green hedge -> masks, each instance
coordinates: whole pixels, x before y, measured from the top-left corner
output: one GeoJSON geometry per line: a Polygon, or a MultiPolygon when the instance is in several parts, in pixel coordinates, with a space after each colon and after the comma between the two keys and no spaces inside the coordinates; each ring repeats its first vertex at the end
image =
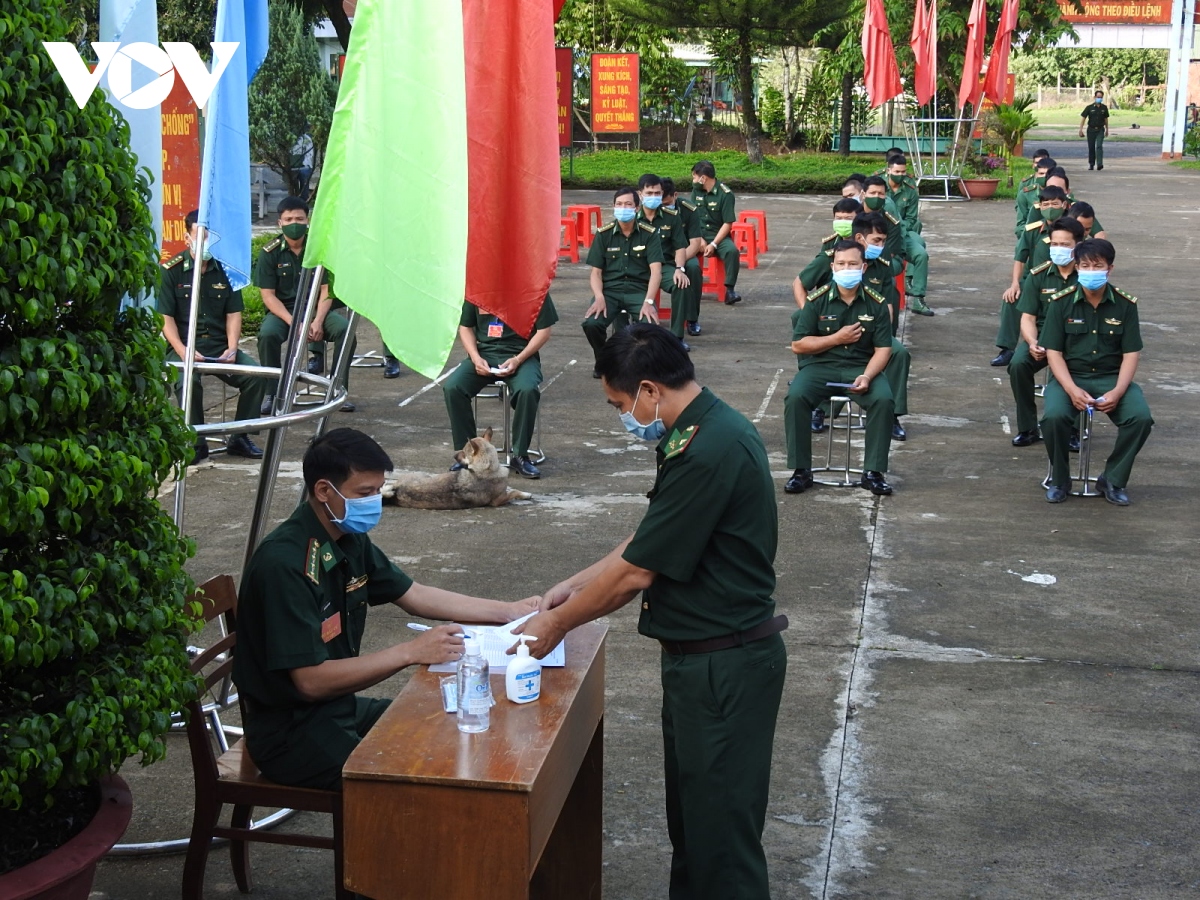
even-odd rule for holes
{"type": "MultiPolygon", "coordinates": [[[[257,286],[251,285],[243,289],[242,294],[244,307],[242,331],[243,337],[257,334],[266,313],[266,309],[261,297],[261,291],[257,286]]],[[[278,235],[274,231],[255,236],[251,241],[252,265],[256,268],[259,254],[262,248],[278,235]]],[[[255,274],[254,281],[258,280],[255,274]]]]}

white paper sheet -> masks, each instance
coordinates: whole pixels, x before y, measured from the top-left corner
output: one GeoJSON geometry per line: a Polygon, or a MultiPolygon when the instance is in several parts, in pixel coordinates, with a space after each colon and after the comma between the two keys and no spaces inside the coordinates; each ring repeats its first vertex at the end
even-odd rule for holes
{"type": "MultiPolygon", "coordinates": [[[[473,625],[464,627],[465,633],[479,641],[482,655],[488,662],[491,673],[505,672],[508,662],[515,657],[507,655],[507,651],[516,641],[518,636],[512,630],[538,613],[534,612],[502,626],[491,626],[473,625]]],[[[561,667],[565,666],[565,642],[560,642],[541,662],[543,666],[561,667]]],[[[454,673],[457,669],[457,662],[429,665],[429,671],[437,673],[454,673]]]]}

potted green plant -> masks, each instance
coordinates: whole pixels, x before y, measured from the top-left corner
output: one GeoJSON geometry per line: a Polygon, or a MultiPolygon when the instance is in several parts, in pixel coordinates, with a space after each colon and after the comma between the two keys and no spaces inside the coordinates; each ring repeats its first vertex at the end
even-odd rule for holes
{"type": "Polygon", "coordinates": [[[159,486],[191,453],[193,438],[171,401],[157,314],[148,309],[121,309],[123,296],[142,296],[157,286],[156,250],[148,207],[148,182],[136,169],[126,122],[99,95],[79,109],[40,42],[71,39],[64,0],[25,0],[0,6],[0,174],[0,897],[88,897],[95,861],[118,840],[129,818],[128,790],[114,772],[132,755],[146,764],[162,757],[172,715],[195,690],[186,655],[186,636],[194,625],[187,598],[192,586],[183,568],[191,547],[156,500],[159,486]],[[69,884],[76,893],[53,892],[69,884]]]}
{"type": "Polygon", "coordinates": [[[964,194],[971,200],[991,198],[995,194],[999,181],[999,172],[1005,168],[1005,159],[990,152],[982,151],[971,142],[964,153],[962,175],[960,181],[964,194]]]}
{"type": "MultiPolygon", "coordinates": [[[[995,118],[993,128],[1004,149],[1005,158],[1010,162],[1022,153],[1024,139],[1028,132],[1038,126],[1038,120],[1031,110],[1035,99],[1027,95],[1022,95],[1014,100],[1012,104],[996,104],[994,112],[995,118]]],[[[1012,187],[1014,183],[1011,164],[1009,168],[1008,186],[1012,187]]]]}

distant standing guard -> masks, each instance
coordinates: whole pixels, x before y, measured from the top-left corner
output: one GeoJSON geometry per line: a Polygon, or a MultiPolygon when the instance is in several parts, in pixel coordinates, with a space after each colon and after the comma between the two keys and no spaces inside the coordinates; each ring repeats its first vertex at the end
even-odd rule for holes
{"type": "Polygon", "coordinates": [[[711,162],[703,159],[692,167],[693,190],[691,200],[696,209],[700,219],[703,243],[701,252],[706,257],[717,256],[724,266],[726,294],[724,303],[732,306],[742,299],[735,289],[740,267],[740,252],[730,237],[731,228],[737,222],[735,196],[727,185],[717,182],[715,168],[711,162]]]}
{"type": "Polygon", "coordinates": [[[1096,90],[1094,96],[1094,101],[1082,110],[1079,131],[1079,137],[1084,137],[1085,127],[1088,147],[1089,170],[1095,169],[1103,170],[1103,141],[1109,134],[1109,122],[1110,110],[1104,102],[1104,91],[1096,90]]]}

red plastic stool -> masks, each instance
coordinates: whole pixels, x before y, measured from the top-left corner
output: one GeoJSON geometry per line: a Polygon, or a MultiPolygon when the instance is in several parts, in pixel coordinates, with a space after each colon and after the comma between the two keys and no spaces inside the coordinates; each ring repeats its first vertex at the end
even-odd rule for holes
{"type": "Polygon", "coordinates": [[[738,214],[738,222],[752,223],[756,226],[757,249],[760,254],[768,251],[768,236],[765,210],[745,210],[738,214]]]}
{"type": "Polygon", "coordinates": [[[672,313],[673,295],[667,295],[671,300],[671,304],[663,305],[663,292],[660,288],[655,295],[655,307],[660,320],[660,324],[664,324],[664,327],[669,327],[672,313]]]}
{"type": "Polygon", "coordinates": [[[907,265],[905,262],[902,267],[901,273],[895,276],[895,286],[899,297],[898,308],[900,310],[906,309],[905,276],[907,265]]]}
{"type": "Polygon", "coordinates": [[[576,220],[572,217],[561,218],[560,245],[558,255],[561,259],[565,254],[572,262],[576,263],[580,262],[578,231],[576,220]]]}
{"type": "Polygon", "coordinates": [[[594,230],[598,230],[601,226],[601,207],[597,205],[570,205],[567,210],[567,215],[575,219],[579,244],[584,247],[590,247],[594,230]],[[591,228],[593,218],[595,223],[595,229],[591,228]]]}
{"type": "Polygon", "coordinates": [[[725,276],[724,266],[719,257],[714,254],[710,256],[702,256],[702,295],[709,294],[715,295],[718,301],[724,303],[726,295],[725,276]]]}
{"type": "Polygon", "coordinates": [[[747,269],[756,269],[758,264],[757,255],[757,242],[754,225],[739,222],[731,225],[730,236],[739,251],[741,262],[747,269]]]}

